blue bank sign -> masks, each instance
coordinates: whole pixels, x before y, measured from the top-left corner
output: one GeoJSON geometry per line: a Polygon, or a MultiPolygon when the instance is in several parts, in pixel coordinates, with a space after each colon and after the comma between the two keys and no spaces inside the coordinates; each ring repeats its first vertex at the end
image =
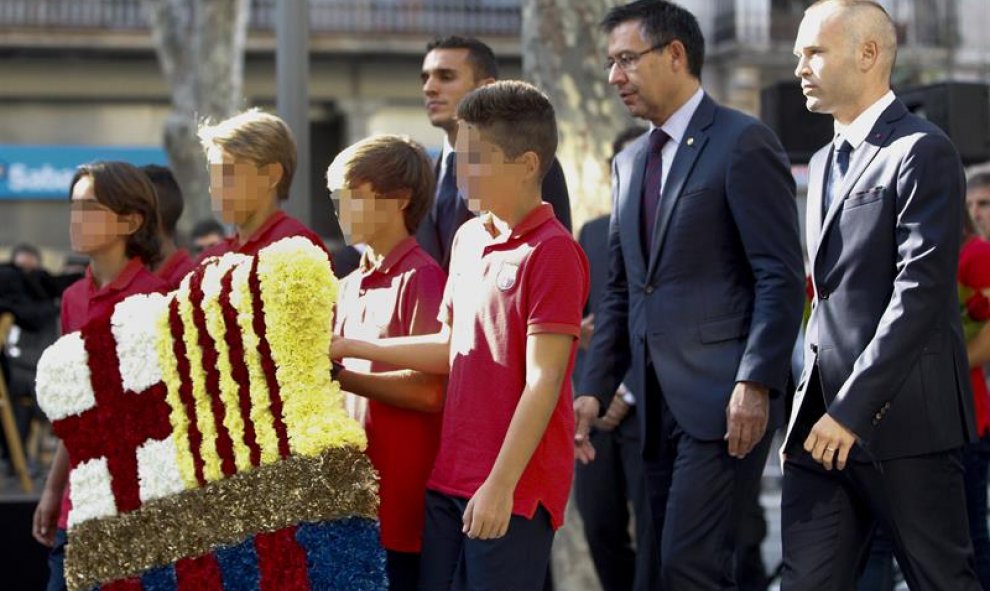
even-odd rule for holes
{"type": "Polygon", "coordinates": [[[78,165],[98,160],[121,160],[137,165],[153,164],[167,165],[167,155],[161,148],[151,147],[90,146],[78,145],[49,145],[41,146],[0,144],[0,200],[67,199],[68,187],[78,165]]]}

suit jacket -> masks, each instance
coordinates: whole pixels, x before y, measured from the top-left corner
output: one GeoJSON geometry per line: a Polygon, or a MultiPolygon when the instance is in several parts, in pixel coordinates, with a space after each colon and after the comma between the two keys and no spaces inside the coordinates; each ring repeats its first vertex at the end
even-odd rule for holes
{"type": "MultiPolygon", "coordinates": [[[[584,316],[595,313],[603,297],[608,280],[609,270],[608,244],[609,216],[603,215],[587,222],[583,225],[578,233],[578,242],[584,251],[589,263],[590,280],[589,287],[589,296],[584,309],[584,316]]],[[[575,381],[579,380],[582,374],[587,352],[579,348],[576,355],[573,374],[575,381]]]]}
{"type": "MultiPolygon", "coordinates": [[[[445,271],[449,271],[450,252],[457,229],[465,222],[476,216],[468,208],[463,198],[459,198],[456,207],[456,222],[450,235],[441,236],[438,227],[435,207],[431,207],[430,211],[423,219],[417,229],[416,238],[422,248],[438,261],[445,271]]],[[[557,218],[570,232],[571,228],[571,215],[568,192],[565,178],[559,161],[555,158],[543,181],[542,188],[542,199],[552,205],[557,218]]],[[[434,167],[438,186],[441,167],[439,159],[434,167]]]]}
{"type": "MultiPolygon", "coordinates": [[[[719,105],[706,95],[694,114],[677,151],[663,188],[648,256],[644,256],[640,240],[641,193],[649,138],[647,134],[630,144],[613,162],[613,206],[609,235],[610,278],[604,299],[598,308],[595,331],[580,392],[598,395],[604,410],[628,368],[643,422],[647,416],[646,371],[654,371],[665,401],[682,429],[695,438],[706,440],[722,439],[726,428],[726,407],[736,381],[750,380],[770,387],[777,407],[788,379],[790,355],[801,320],[803,301],[803,267],[794,184],[783,149],[774,134],[757,120],[719,105]]],[[[782,418],[783,409],[778,407],[771,420],[782,418]]]]}
{"type": "Polygon", "coordinates": [[[965,193],[961,160],[950,141],[936,126],[910,113],[898,99],[885,110],[863,144],[853,151],[847,174],[823,220],[822,205],[825,171],[830,169],[831,146],[824,147],[813,156],[809,166],[807,238],[815,296],[807,332],[805,366],[795,398],[784,449],[790,442],[802,405],[822,405],[838,421],[857,435],[870,460],[884,460],[955,448],[974,437],[975,425],[958,304],[956,278],[965,193]],[[819,383],[824,400],[806,400],[809,383],[819,383]],[[817,380],[810,379],[817,369],[817,380]]]}

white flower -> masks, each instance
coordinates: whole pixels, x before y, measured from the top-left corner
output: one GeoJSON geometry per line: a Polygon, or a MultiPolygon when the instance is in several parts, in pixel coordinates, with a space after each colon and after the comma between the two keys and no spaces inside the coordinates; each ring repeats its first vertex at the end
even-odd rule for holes
{"type": "Polygon", "coordinates": [[[157,328],[161,315],[167,313],[167,298],[163,295],[154,293],[133,295],[116,304],[111,320],[111,328],[115,339],[120,373],[125,391],[141,392],[162,381],[162,372],[156,351],[157,328]]]}
{"type": "Polygon", "coordinates": [[[173,438],[170,436],[163,440],[149,439],[137,449],[137,456],[140,500],[144,503],[154,499],[163,497],[180,492],[185,488],[179,471],[177,459],[177,451],[173,438]]]}
{"type": "Polygon", "coordinates": [[[117,511],[111,486],[111,479],[106,458],[101,457],[79,464],[70,474],[70,495],[72,507],[68,519],[69,529],[82,522],[93,519],[115,516],[117,511]]]}
{"type": "Polygon", "coordinates": [[[55,421],[79,414],[94,407],[96,403],[88,363],[88,357],[82,337],[78,331],[63,336],[44,351],[38,363],[36,378],[36,388],[39,405],[51,421],[55,421]]]}

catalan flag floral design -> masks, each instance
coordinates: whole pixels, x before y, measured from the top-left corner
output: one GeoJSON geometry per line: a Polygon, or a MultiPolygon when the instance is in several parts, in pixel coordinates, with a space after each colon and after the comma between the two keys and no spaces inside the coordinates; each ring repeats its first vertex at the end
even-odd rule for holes
{"type": "Polygon", "coordinates": [[[39,361],[37,388],[40,404],[69,451],[71,500],[66,575],[70,591],[373,590],[385,589],[384,554],[378,543],[376,475],[363,452],[367,442],[360,426],[344,414],[339,385],[331,380],[328,354],[337,284],[324,251],[305,238],[293,237],[274,243],[254,257],[232,254],[209,260],[187,276],[172,294],[135,295],[119,303],[110,314],[57,341],[39,361]]]}

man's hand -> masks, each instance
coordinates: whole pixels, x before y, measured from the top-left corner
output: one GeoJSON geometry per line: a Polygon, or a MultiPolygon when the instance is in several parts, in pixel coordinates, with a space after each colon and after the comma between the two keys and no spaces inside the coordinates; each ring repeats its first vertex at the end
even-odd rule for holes
{"type": "Polygon", "coordinates": [[[814,460],[822,465],[827,470],[831,470],[834,464],[838,470],[844,469],[850,452],[856,441],[855,434],[840,424],[828,414],[824,414],[814,425],[804,443],[804,449],[809,452],[814,460]]]}
{"type": "Polygon", "coordinates": [[[472,539],[490,540],[500,538],[507,533],[513,505],[513,491],[509,488],[486,480],[469,501],[463,515],[463,525],[462,532],[472,539]]]}
{"type": "Polygon", "coordinates": [[[594,426],[597,430],[605,432],[613,431],[619,425],[629,412],[630,407],[623,397],[622,393],[617,393],[613,398],[604,416],[595,421],[594,426]]]}
{"type": "Polygon", "coordinates": [[[586,465],[595,459],[595,451],[590,441],[590,430],[598,416],[600,407],[599,401],[593,396],[583,395],[577,397],[574,402],[575,420],[576,425],[574,442],[575,446],[575,458],[586,465]]]}
{"type": "Polygon", "coordinates": [[[744,458],[763,437],[768,423],[769,413],[769,392],[766,387],[752,382],[737,382],[726,410],[727,416],[727,431],[724,438],[728,443],[728,452],[730,456],[740,459],[744,458]]]}
{"type": "Polygon", "coordinates": [[[60,508],[61,497],[50,490],[46,486],[33,515],[32,534],[35,540],[49,548],[53,547],[55,537],[60,508]]]}
{"type": "Polygon", "coordinates": [[[595,314],[590,314],[582,319],[580,329],[580,336],[578,345],[581,350],[587,350],[589,346],[594,329],[595,324],[594,322],[595,314]]]}

